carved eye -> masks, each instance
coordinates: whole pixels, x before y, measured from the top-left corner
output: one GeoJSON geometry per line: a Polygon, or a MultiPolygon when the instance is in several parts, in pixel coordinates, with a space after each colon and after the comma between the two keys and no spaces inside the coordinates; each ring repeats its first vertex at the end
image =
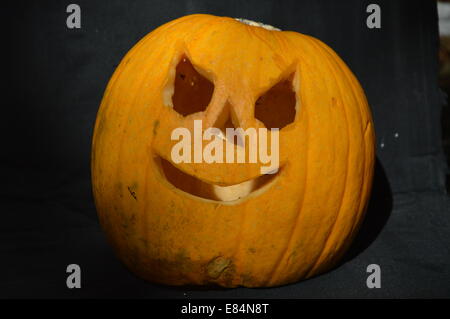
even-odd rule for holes
{"type": "Polygon", "coordinates": [[[177,64],[172,98],[173,109],[177,112],[184,116],[205,110],[210,102],[214,89],[214,84],[207,79],[198,72],[195,69],[187,57],[183,56],[178,64],[177,64]]]}
{"type": "Polygon", "coordinates": [[[289,77],[279,82],[258,98],[255,104],[255,117],[264,124],[267,129],[277,128],[281,129],[295,120],[296,110],[295,106],[296,104],[296,95],[294,91],[293,82],[294,74],[291,74],[289,77]]]}

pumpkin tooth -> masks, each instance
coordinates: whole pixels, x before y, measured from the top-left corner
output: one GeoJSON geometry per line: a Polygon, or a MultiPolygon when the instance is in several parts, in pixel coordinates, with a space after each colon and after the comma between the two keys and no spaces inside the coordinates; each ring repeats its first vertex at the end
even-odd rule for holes
{"type": "Polygon", "coordinates": [[[246,197],[255,189],[255,180],[250,180],[240,184],[222,187],[217,185],[213,185],[213,191],[217,198],[222,201],[231,201],[246,197]]]}

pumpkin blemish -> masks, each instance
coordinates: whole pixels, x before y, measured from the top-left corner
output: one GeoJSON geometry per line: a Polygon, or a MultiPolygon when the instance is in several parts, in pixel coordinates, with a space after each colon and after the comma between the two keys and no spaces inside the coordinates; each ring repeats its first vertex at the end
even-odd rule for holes
{"type": "Polygon", "coordinates": [[[213,279],[217,279],[225,270],[231,264],[231,260],[227,258],[220,256],[218,256],[208,263],[207,267],[206,268],[208,276],[213,279]]]}
{"type": "Polygon", "coordinates": [[[137,197],[135,192],[129,187],[127,187],[128,190],[131,196],[137,201],[137,197]]]}
{"type": "Polygon", "coordinates": [[[155,136],[157,135],[157,131],[159,127],[160,122],[158,121],[160,120],[155,120],[153,123],[153,135],[155,136]]]}

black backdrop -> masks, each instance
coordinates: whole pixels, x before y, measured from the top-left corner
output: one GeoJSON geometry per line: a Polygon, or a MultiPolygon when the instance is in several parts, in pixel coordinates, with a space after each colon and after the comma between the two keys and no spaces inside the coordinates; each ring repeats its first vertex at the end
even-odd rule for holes
{"type": "Polygon", "coordinates": [[[450,206],[445,190],[445,163],[441,147],[440,114],[443,98],[437,86],[437,49],[438,41],[436,4],[432,1],[239,0],[225,1],[208,0],[96,1],[78,0],[81,10],[81,29],[68,29],[66,7],[74,1],[16,1],[14,5],[2,4],[1,16],[6,45],[2,48],[4,83],[1,135],[4,148],[1,157],[2,177],[0,237],[0,297],[259,297],[282,298],[323,297],[450,297],[450,206]],[[121,58],[139,39],[163,23],[189,13],[207,13],[247,18],[276,26],[284,30],[294,30],[317,37],[332,47],[346,62],[360,80],[373,111],[377,137],[377,161],[374,189],[367,216],[359,236],[341,264],[328,273],[300,283],[269,289],[200,289],[193,287],[174,288],[146,283],[130,274],[115,257],[99,227],[91,194],[89,168],[90,146],[95,115],[108,80],[121,58]],[[66,266],[73,262],[82,267],[82,288],[70,290],[66,287],[66,266]],[[368,289],[366,267],[373,263],[381,265],[382,283],[381,289],[368,289]],[[368,29],[366,7],[371,2],[381,6],[381,29],[368,29]]]}

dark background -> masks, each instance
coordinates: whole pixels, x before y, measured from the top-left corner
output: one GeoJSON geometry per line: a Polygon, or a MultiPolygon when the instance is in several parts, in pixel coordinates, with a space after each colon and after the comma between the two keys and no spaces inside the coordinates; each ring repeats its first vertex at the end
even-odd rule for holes
{"type": "Polygon", "coordinates": [[[441,142],[441,110],[445,99],[437,84],[437,63],[438,35],[436,4],[432,1],[406,1],[254,0],[218,1],[214,0],[144,1],[15,1],[14,5],[2,3],[1,18],[4,39],[2,72],[4,84],[1,136],[4,150],[0,157],[2,179],[0,233],[0,298],[41,297],[172,297],[187,298],[204,297],[303,298],[352,297],[359,298],[450,297],[450,204],[445,188],[446,164],[441,142]],[[128,272],[114,255],[99,226],[91,193],[89,165],[91,140],[95,116],[108,80],[123,56],[138,40],[161,24],[190,13],[206,13],[246,18],[314,36],[331,46],[353,70],[364,88],[373,111],[377,138],[377,160],[374,189],[366,219],[352,248],[337,268],[321,276],[288,286],[266,289],[225,289],[185,287],[177,288],[146,283],[128,272]],[[82,271],[82,288],[70,290],[66,286],[66,266],[72,263],[80,264],[82,271]],[[366,7],[370,2],[381,5],[382,29],[368,29],[366,7]],[[73,2],[81,6],[81,29],[68,29],[66,7],[73,2]],[[373,263],[381,265],[381,289],[368,289],[366,267],[373,263]]]}

